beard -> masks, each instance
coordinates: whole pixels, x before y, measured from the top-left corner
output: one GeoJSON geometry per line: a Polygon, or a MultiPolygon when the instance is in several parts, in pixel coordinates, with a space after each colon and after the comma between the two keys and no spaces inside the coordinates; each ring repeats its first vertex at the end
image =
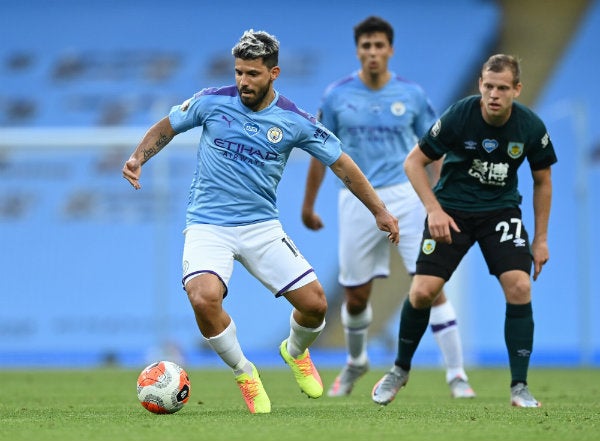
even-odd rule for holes
{"type": "Polygon", "coordinates": [[[256,110],[262,104],[266,97],[270,89],[271,81],[268,84],[261,88],[256,89],[252,91],[251,89],[247,88],[238,89],[238,93],[243,104],[253,110],[256,110]],[[253,92],[248,95],[243,95],[242,92],[253,92]]]}

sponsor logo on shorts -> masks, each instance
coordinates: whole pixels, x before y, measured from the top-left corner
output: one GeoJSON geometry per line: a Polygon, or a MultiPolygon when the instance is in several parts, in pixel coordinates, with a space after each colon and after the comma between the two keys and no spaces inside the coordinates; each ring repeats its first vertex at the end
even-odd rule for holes
{"type": "Polygon", "coordinates": [[[514,245],[517,247],[524,247],[527,245],[526,241],[522,238],[515,238],[513,241],[514,245]]]}
{"type": "Polygon", "coordinates": [[[434,252],[436,246],[436,242],[432,239],[425,239],[423,242],[422,248],[422,252],[427,255],[428,255],[434,252]]]}

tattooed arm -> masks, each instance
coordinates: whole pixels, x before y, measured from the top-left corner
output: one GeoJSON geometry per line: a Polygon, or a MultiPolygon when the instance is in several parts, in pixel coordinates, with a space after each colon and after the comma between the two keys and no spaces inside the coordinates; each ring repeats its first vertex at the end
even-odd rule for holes
{"type": "Polygon", "coordinates": [[[343,152],[339,159],[330,166],[331,169],[335,174],[344,184],[371,212],[374,215],[377,226],[381,230],[389,233],[388,238],[392,243],[397,244],[399,239],[398,221],[387,209],[385,205],[363,173],[349,155],[343,152]]]}
{"type": "Polygon", "coordinates": [[[141,188],[139,181],[141,173],[141,166],[160,151],[173,139],[176,134],[171,125],[168,117],[165,117],[154,125],[148,130],[135,150],[125,164],[122,170],[123,176],[136,190],[141,188]]]}

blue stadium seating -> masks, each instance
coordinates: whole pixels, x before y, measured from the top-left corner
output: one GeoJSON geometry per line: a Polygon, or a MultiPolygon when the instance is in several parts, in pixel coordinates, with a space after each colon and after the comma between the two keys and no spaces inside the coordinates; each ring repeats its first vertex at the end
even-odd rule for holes
{"type": "Polygon", "coordinates": [[[423,85],[437,110],[442,110],[473,76],[473,71],[496,38],[500,12],[494,3],[480,0],[430,1],[425,8],[420,2],[388,0],[369,2],[354,0],[339,2],[304,1],[299,12],[285,2],[274,2],[268,7],[246,12],[247,4],[236,0],[210,7],[191,0],[164,2],[154,0],[140,1],[30,0],[26,2],[0,2],[0,14],[6,22],[0,29],[0,126],[33,126],[148,125],[167,112],[171,105],[181,102],[202,87],[232,83],[233,79],[230,50],[245,28],[265,29],[279,37],[282,46],[280,62],[283,72],[277,84],[278,89],[310,113],[315,113],[322,91],[328,83],[357,68],[351,26],[369,14],[379,14],[390,20],[396,28],[396,55],[392,66],[397,73],[423,85]]]}

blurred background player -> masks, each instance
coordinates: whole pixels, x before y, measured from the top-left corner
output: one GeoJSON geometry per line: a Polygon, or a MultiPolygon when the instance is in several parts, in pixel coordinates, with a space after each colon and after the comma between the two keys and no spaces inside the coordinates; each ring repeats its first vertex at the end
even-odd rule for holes
{"type": "MultiPolygon", "coordinates": [[[[321,122],[342,140],[344,151],[351,156],[368,178],[388,208],[399,220],[400,241],[399,250],[409,275],[414,274],[425,215],[425,210],[404,172],[403,162],[415,142],[434,123],[435,115],[427,97],[420,87],[399,77],[388,69],[388,63],[393,54],[394,31],[391,25],[380,17],[370,16],[354,27],[354,37],[360,70],[330,85],[325,92],[318,115],[321,122]]],[[[356,381],[368,371],[367,335],[373,316],[370,298],[374,278],[390,276],[390,248],[384,235],[376,228],[368,211],[359,205],[348,190],[341,188],[338,200],[339,228],[339,283],[344,287],[345,299],[341,309],[341,320],[344,327],[347,350],[347,363],[328,391],[328,396],[344,396],[350,394],[356,381]]],[[[454,309],[442,290],[431,310],[431,328],[444,357],[447,381],[454,398],[470,398],[475,396],[464,369],[461,342],[454,309]]],[[[317,230],[323,227],[321,219],[314,209],[315,201],[326,171],[325,165],[311,157],[302,209],[302,221],[307,228],[317,230]]],[[[439,168],[432,167],[433,180],[439,175],[439,168]]]]}
{"type": "Polygon", "coordinates": [[[534,265],[534,282],[549,258],[547,237],[552,195],[551,167],[557,160],[553,146],[543,122],[535,113],[515,100],[521,93],[520,64],[516,57],[500,54],[490,57],[482,66],[479,81],[479,94],[467,97],[450,106],[412,150],[405,162],[406,173],[427,210],[427,219],[423,234],[423,242],[417,262],[417,271],[402,310],[397,357],[392,368],[373,388],[372,397],[376,403],[384,405],[392,401],[397,393],[408,381],[412,358],[426,329],[432,304],[464,256],[477,241],[489,270],[500,282],[506,301],[504,333],[511,375],[511,405],[519,407],[537,407],[541,405],[529,391],[527,382],[529,362],[533,346],[534,326],[532,309],[530,271],[534,265]],[[527,157],[533,178],[534,237],[530,245],[528,234],[523,224],[520,206],[522,197],[518,189],[518,169],[527,157]],[[425,167],[442,157],[444,161],[439,182],[432,191],[425,167]]]}
{"type": "Polygon", "coordinates": [[[237,338],[235,323],[222,306],[236,259],[277,297],[284,297],[293,305],[289,337],[279,345],[280,355],[290,367],[301,390],[311,398],[321,397],[323,390],[321,379],[311,360],[308,348],[324,328],[327,305],[326,297],[313,269],[284,231],[278,217],[276,191],[292,148],[298,147],[323,161],[368,208],[380,228],[387,232],[390,241],[398,243],[397,219],[389,213],[371,185],[350,157],[342,152],[341,143],[313,117],[302,111],[275,90],[273,84],[280,74],[278,63],[279,41],[267,32],[250,30],[244,33],[232,50],[235,61],[235,85],[203,89],[181,105],[174,106],[168,115],[150,128],[123,167],[123,176],[138,190],[142,165],[164,148],[176,135],[196,127],[202,128],[197,157],[197,165],[191,187],[187,210],[183,259],[183,284],[194,312],[199,330],[211,347],[232,370],[247,405],[251,413],[270,413],[271,404],[255,366],[244,355],[237,338]]]}

